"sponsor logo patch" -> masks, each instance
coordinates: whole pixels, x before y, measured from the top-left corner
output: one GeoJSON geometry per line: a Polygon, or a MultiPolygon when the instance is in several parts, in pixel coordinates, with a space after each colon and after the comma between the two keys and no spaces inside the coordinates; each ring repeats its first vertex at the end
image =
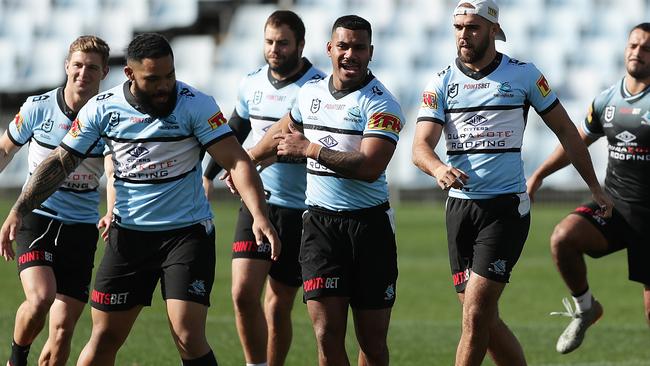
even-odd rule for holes
{"type": "Polygon", "coordinates": [[[22,127],[22,125],[24,121],[23,117],[19,113],[15,115],[13,122],[15,124],[17,131],[21,132],[20,131],[22,127]]]}
{"type": "Polygon", "coordinates": [[[542,74],[536,82],[536,85],[542,96],[545,97],[549,95],[551,91],[551,89],[547,81],[543,75],[542,74]]]}
{"type": "Polygon", "coordinates": [[[438,108],[438,98],[436,93],[434,92],[424,92],[422,98],[422,103],[421,107],[430,109],[435,110],[438,108]]]}
{"type": "Polygon", "coordinates": [[[383,112],[379,112],[372,115],[368,121],[367,128],[370,130],[380,130],[392,132],[397,134],[401,131],[402,127],[400,118],[398,116],[388,113],[383,112]]]}
{"type": "Polygon", "coordinates": [[[226,119],[223,115],[221,111],[219,111],[213,115],[208,119],[208,123],[211,129],[213,130],[227,123],[226,119]]]}
{"type": "Polygon", "coordinates": [[[339,142],[330,135],[328,135],[324,137],[319,139],[318,141],[326,147],[329,148],[336,146],[338,143],[339,142]]]}
{"type": "Polygon", "coordinates": [[[81,121],[77,118],[73,121],[73,122],[68,134],[74,138],[77,138],[80,134],[83,127],[83,125],[81,121]]]}
{"type": "Polygon", "coordinates": [[[616,138],[625,143],[629,143],[635,140],[636,140],[636,136],[633,134],[627,131],[623,131],[615,136],[616,138]]]}

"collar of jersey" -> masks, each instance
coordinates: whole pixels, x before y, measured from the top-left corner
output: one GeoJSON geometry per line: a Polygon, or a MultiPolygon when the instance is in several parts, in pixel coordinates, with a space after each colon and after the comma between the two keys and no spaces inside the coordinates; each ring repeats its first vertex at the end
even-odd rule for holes
{"type": "Polygon", "coordinates": [[[64,87],[59,87],[56,93],[56,98],[57,104],[62,113],[71,121],[74,121],[77,115],[77,112],[73,110],[66,104],[64,96],[64,87]]]}
{"type": "Polygon", "coordinates": [[[479,80],[485,77],[491,73],[498,68],[501,63],[503,56],[503,54],[497,52],[495,58],[485,67],[479,71],[475,71],[469,68],[464,64],[456,57],[455,63],[457,67],[462,73],[471,78],[475,80],[479,80]]]}
{"type": "Polygon", "coordinates": [[[311,62],[307,58],[303,57],[302,59],[303,63],[303,67],[295,74],[288,78],[283,80],[279,80],[273,77],[271,73],[271,69],[269,67],[267,71],[267,76],[270,83],[273,87],[277,90],[281,89],[286,86],[292,84],[302,78],[306,73],[312,66],[311,62]]]}
{"type": "Polygon", "coordinates": [[[331,75],[328,83],[328,87],[331,95],[337,100],[342,98],[356,91],[361,89],[370,83],[375,77],[369,69],[366,77],[363,82],[353,88],[348,89],[338,90],[334,87],[333,82],[333,75],[331,75]]]}

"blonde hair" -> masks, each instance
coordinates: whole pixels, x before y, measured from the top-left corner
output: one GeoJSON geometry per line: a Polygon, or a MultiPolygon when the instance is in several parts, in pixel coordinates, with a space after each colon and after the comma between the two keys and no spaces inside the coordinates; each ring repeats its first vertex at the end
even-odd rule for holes
{"type": "Polygon", "coordinates": [[[69,60],[72,54],[78,51],[86,53],[94,52],[100,55],[104,66],[108,65],[108,61],[110,49],[107,43],[102,39],[96,36],[90,35],[85,35],[79,37],[74,41],[70,44],[68,54],[66,59],[69,60]]]}

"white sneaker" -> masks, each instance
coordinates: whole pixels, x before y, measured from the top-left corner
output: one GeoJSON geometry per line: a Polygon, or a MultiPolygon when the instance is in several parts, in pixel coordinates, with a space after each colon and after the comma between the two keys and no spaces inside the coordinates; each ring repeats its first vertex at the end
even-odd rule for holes
{"type": "Polygon", "coordinates": [[[556,347],[557,353],[566,354],[574,350],[580,346],[584,339],[587,329],[602,317],[604,311],[602,305],[592,297],[592,305],[590,309],[582,313],[577,312],[577,309],[574,310],[571,305],[571,301],[567,298],[563,298],[563,303],[567,312],[552,312],[551,315],[559,315],[571,317],[572,320],[560,336],[557,342],[556,347]]]}

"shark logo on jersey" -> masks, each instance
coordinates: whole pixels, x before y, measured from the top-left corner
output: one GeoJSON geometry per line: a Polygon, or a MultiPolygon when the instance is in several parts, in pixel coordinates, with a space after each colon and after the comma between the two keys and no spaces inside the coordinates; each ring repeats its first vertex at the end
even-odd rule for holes
{"type": "Polygon", "coordinates": [[[627,131],[623,131],[615,136],[616,138],[625,143],[629,143],[635,140],[636,140],[636,136],[633,134],[627,131]]]}
{"type": "Polygon", "coordinates": [[[330,135],[328,135],[318,140],[320,142],[326,147],[329,148],[331,148],[337,145],[339,143],[330,135]]]}
{"type": "Polygon", "coordinates": [[[616,108],[615,106],[607,106],[605,109],[604,117],[605,121],[610,122],[613,120],[616,108]]]}
{"type": "Polygon", "coordinates": [[[463,122],[473,126],[478,126],[488,121],[489,120],[485,117],[477,114],[467,119],[463,122]]]}
{"type": "Polygon", "coordinates": [[[314,114],[318,112],[320,108],[321,100],[316,98],[312,100],[310,111],[314,114]]]}
{"type": "Polygon", "coordinates": [[[498,89],[500,92],[507,93],[512,91],[512,88],[509,82],[504,82],[500,84],[499,83],[498,89]]]}
{"type": "Polygon", "coordinates": [[[344,117],[344,120],[354,123],[358,123],[362,120],[361,113],[361,112],[358,106],[355,106],[348,109],[346,117],[344,117]]]}
{"type": "Polygon", "coordinates": [[[41,129],[45,132],[51,132],[51,131],[53,127],[54,121],[50,119],[46,119],[41,125],[41,129]]]}
{"type": "Polygon", "coordinates": [[[110,113],[109,122],[109,126],[114,127],[118,125],[119,123],[120,113],[118,112],[112,112],[110,113]]]}
{"type": "Polygon", "coordinates": [[[149,153],[149,151],[146,147],[140,146],[138,146],[128,151],[128,154],[136,158],[139,158],[149,153]]]}
{"type": "Polygon", "coordinates": [[[447,97],[451,99],[452,99],[458,95],[458,88],[459,84],[458,83],[455,83],[448,85],[447,93],[447,97]]]}
{"type": "Polygon", "coordinates": [[[642,117],[642,119],[641,124],[643,125],[650,126],[650,111],[646,111],[646,112],[642,117]]]}
{"type": "Polygon", "coordinates": [[[258,90],[254,92],[253,100],[253,104],[257,104],[261,103],[263,94],[263,92],[258,90]]]}

